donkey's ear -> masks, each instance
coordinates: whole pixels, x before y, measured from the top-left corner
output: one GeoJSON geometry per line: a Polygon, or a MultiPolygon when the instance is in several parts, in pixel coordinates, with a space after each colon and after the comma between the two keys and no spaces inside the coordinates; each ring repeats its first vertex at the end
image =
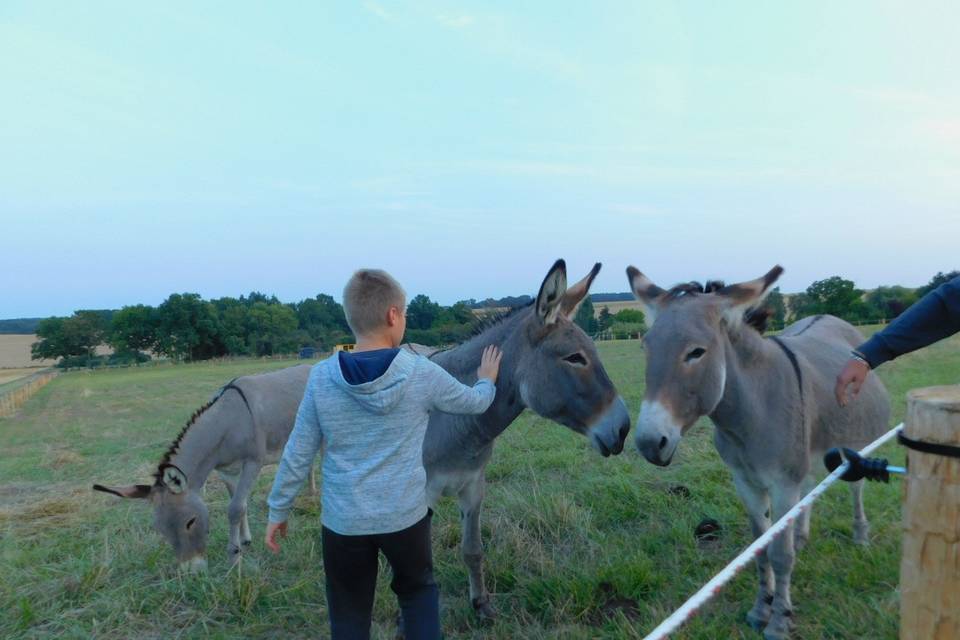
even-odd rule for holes
{"type": "Polygon", "coordinates": [[[166,464],[161,466],[160,471],[160,475],[161,483],[173,494],[178,494],[183,492],[187,487],[187,477],[179,468],[171,464],[166,464]]]}
{"type": "Polygon", "coordinates": [[[94,490],[112,494],[122,498],[143,499],[148,498],[153,488],[151,485],[142,485],[140,484],[123,487],[109,487],[98,484],[94,484],[92,488],[94,490]]]}
{"type": "Polygon", "coordinates": [[[770,292],[773,285],[785,270],[778,264],[762,277],[750,281],[726,286],[716,291],[715,294],[726,302],[725,316],[732,320],[738,320],[742,318],[745,311],[760,304],[770,292]]]}
{"type": "Polygon", "coordinates": [[[562,298],[561,303],[561,311],[567,318],[572,320],[575,315],[578,308],[589,292],[590,286],[602,267],[601,263],[596,263],[587,276],[568,288],[562,298]]]}
{"type": "Polygon", "coordinates": [[[535,311],[537,316],[544,325],[556,322],[567,287],[565,260],[559,259],[553,265],[544,279],[537,296],[535,304],[535,311]]]}
{"type": "Polygon", "coordinates": [[[636,268],[632,266],[628,266],[626,270],[627,277],[633,294],[643,307],[644,312],[649,321],[649,324],[652,325],[662,302],[663,297],[666,291],[655,284],[636,268]]]}

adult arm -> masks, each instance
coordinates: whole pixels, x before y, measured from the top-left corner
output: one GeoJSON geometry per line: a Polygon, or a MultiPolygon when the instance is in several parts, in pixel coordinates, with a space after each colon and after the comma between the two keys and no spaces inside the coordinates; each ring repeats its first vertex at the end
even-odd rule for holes
{"type": "Polygon", "coordinates": [[[875,368],[883,363],[905,354],[924,347],[960,331],[960,276],[945,283],[925,296],[902,314],[888,326],[860,346],[857,350],[871,368],[875,368]]]}
{"type": "Polygon", "coordinates": [[[890,360],[933,343],[960,331],[960,276],[936,288],[911,307],[887,327],[859,346],[838,376],[835,386],[835,396],[841,407],[858,394],[870,370],[890,360]]]}

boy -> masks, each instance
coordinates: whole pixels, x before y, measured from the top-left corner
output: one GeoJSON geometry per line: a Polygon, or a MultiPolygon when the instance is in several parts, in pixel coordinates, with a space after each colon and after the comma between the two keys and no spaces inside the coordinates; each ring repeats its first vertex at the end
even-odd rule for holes
{"type": "Polygon", "coordinates": [[[406,637],[411,640],[440,638],[438,589],[433,579],[430,537],[430,514],[425,497],[426,473],[422,463],[422,446],[430,411],[471,414],[482,414],[493,401],[501,354],[495,346],[485,348],[474,387],[463,385],[427,358],[399,349],[405,328],[405,292],[385,271],[365,269],[355,272],[344,289],[344,312],[357,341],[354,352],[342,352],[316,365],[311,372],[293,430],[286,445],[268,501],[270,512],[265,544],[275,553],[279,551],[277,536],[286,537],[288,513],[322,445],[322,543],[329,617],[333,640],[369,638],[379,550],[383,552],[393,569],[392,587],[400,605],[406,637]]]}

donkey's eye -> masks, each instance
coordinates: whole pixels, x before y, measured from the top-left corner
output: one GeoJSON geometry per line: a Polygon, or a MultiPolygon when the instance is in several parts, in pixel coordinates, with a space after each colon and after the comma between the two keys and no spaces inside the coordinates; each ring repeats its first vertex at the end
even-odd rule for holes
{"type": "Polygon", "coordinates": [[[192,518],[188,520],[185,526],[188,531],[193,527],[196,522],[197,518],[196,517],[192,517],[192,518]]]}
{"type": "Polygon", "coordinates": [[[685,357],[685,362],[689,362],[701,358],[705,354],[706,350],[699,347],[694,349],[687,353],[685,357]]]}
{"type": "Polygon", "coordinates": [[[579,353],[574,353],[563,358],[564,361],[577,366],[587,366],[587,361],[583,355],[579,353]]]}

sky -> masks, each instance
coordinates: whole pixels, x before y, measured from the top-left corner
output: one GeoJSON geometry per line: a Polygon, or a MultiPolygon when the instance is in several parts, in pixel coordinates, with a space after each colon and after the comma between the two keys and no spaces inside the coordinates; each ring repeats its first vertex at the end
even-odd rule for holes
{"type": "Polygon", "coordinates": [[[0,318],[66,315],[76,309],[159,303],[173,292],[196,292],[208,298],[262,291],[288,302],[340,290],[351,272],[361,266],[385,267],[399,279],[411,296],[422,292],[446,305],[461,299],[533,294],[555,258],[566,258],[572,282],[603,262],[594,291],[628,291],[624,268],[631,263],[662,285],[693,279],[747,280],[783,264],[782,291],[802,291],[814,280],[841,274],[866,289],[883,284],[922,285],[936,272],[960,268],[960,42],[960,2],[589,2],[302,2],[55,2],[3,0],[0,14],[0,318]]]}

